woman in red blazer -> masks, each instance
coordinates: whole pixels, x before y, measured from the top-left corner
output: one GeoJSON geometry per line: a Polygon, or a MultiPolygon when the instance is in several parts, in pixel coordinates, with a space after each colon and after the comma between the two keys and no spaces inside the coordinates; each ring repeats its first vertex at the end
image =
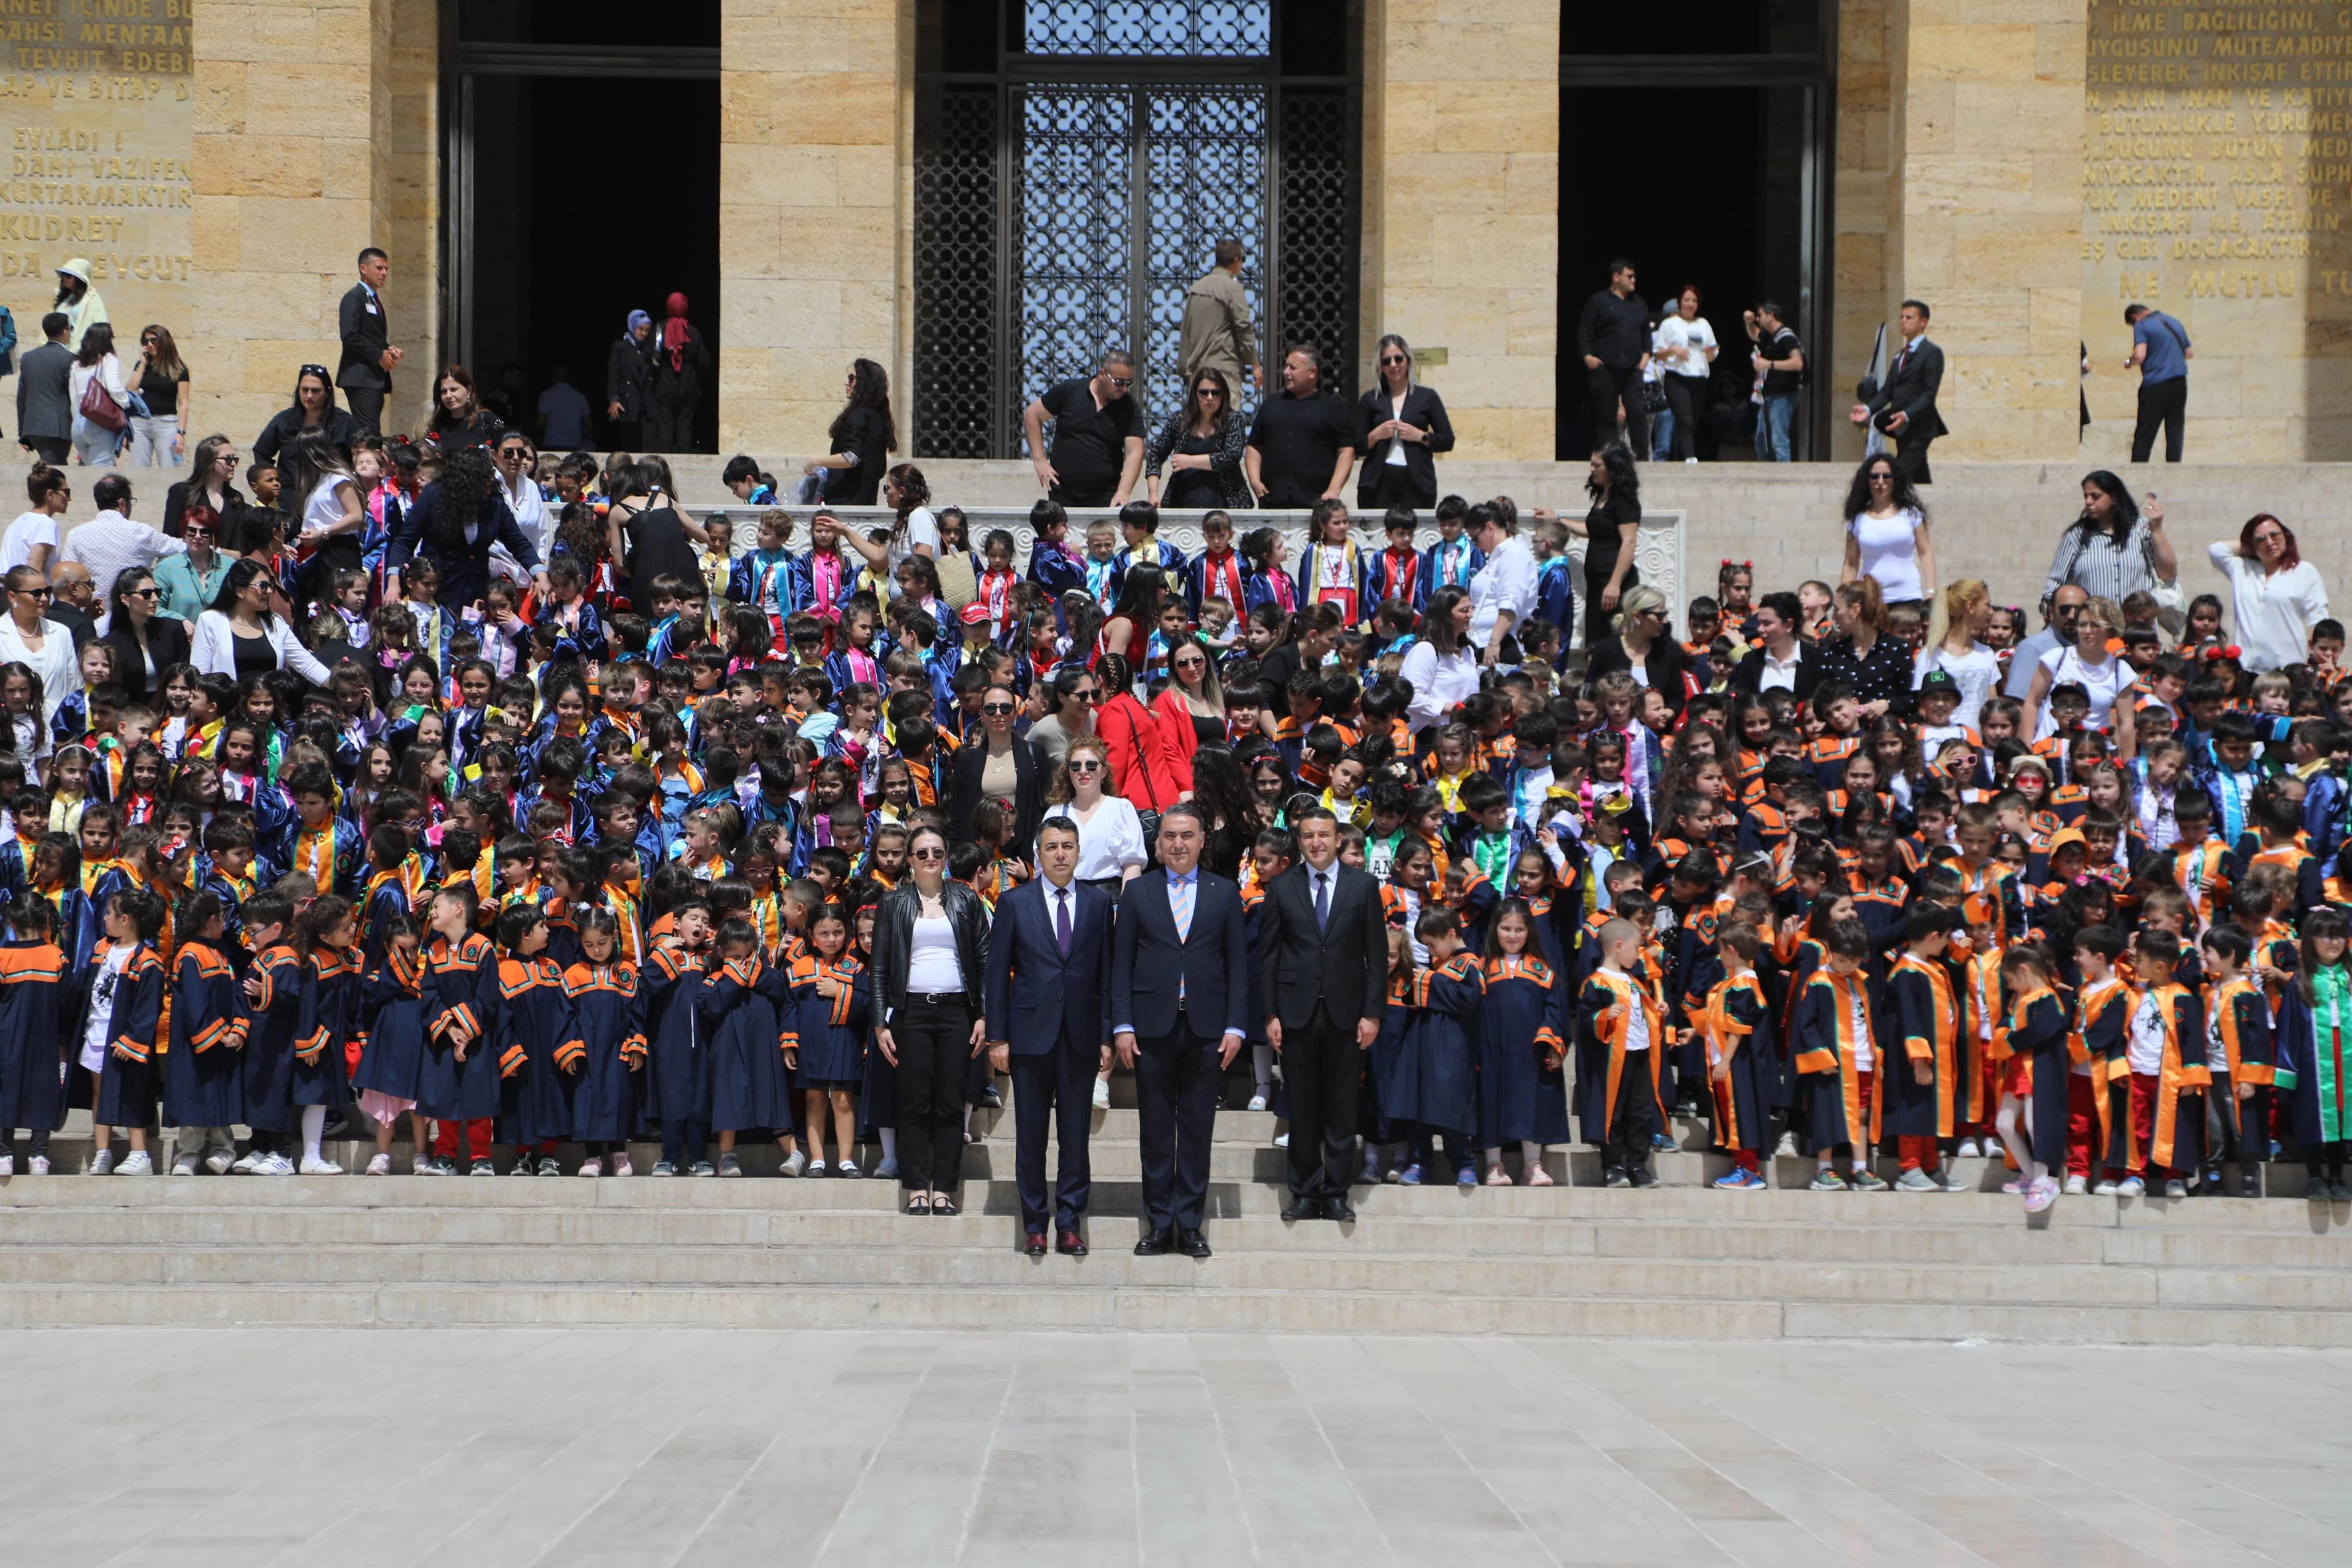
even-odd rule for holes
{"type": "Polygon", "coordinates": [[[1097,662],[1096,674],[1104,696],[1096,715],[1096,731],[1108,750],[1113,791],[1141,812],[1158,812],[1187,796],[1191,790],[1190,762],[1168,735],[1168,724],[1132,695],[1132,674],[1127,658],[1107,653],[1097,662]]]}

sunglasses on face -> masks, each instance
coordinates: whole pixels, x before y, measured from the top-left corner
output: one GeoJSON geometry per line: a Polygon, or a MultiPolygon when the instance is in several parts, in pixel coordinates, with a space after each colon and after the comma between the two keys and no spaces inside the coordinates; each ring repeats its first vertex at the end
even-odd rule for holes
{"type": "Polygon", "coordinates": [[[1379,363],[1383,366],[1402,365],[1408,363],[1404,357],[1396,355],[1390,355],[1381,357],[1379,363]]]}
{"type": "Polygon", "coordinates": [[[988,703],[982,705],[981,710],[983,715],[993,716],[1004,716],[1013,714],[1016,710],[1014,705],[1004,703],[988,703]]]}
{"type": "Polygon", "coordinates": [[[1221,398],[1223,395],[1221,389],[1212,386],[1204,386],[1197,389],[1196,396],[1206,398],[1221,398]]]}
{"type": "Polygon", "coordinates": [[[125,597],[134,597],[145,599],[152,599],[159,596],[159,590],[152,585],[125,590],[125,597]]]}
{"type": "Polygon", "coordinates": [[[1196,668],[1203,667],[1206,659],[1197,657],[1177,658],[1174,662],[1175,668],[1196,668]]]}
{"type": "Polygon", "coordinates": [[[932,861],[942,860],[946,858],[945,851],[936,847],[931,847],[914,850],[910,853],[910,858],[917,861],[932,861]]]}
{"type": "Polygon", "coordinates": [[[1130,388],[1134,384],[1134,377],[1120,378],[1116,376],[1108,378],[1108,384],[1117,388],[1122,389],[1130,388]]]}
{"type": "Polygon", "coordinates": [[[1088,689],[1071,693],[1072,700],[1092,704],[1098,700],[1098,692],[1093,689],[1088,689]]]}
{"type": "Polygon", "coordinates": [[[1089,774],[1100,771],[1102,763],[1097,761],[1088,760],[1072,760],[1066,763],[1068,771],[1075,775],[1089,774]]]}

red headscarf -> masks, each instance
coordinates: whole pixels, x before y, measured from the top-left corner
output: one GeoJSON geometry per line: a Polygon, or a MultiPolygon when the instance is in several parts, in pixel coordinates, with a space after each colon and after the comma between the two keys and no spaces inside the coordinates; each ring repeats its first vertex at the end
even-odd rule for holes
{"type": "Polygon", "coordinates": [[[663,349],[667,352],[673,373],[682,373],[684,352],[688,341],[688,327],[686,318],[688,306],[687,297],[678,292],[672,292],[667,298],[666,304],[666,319],[662,331],[663,349]]]}

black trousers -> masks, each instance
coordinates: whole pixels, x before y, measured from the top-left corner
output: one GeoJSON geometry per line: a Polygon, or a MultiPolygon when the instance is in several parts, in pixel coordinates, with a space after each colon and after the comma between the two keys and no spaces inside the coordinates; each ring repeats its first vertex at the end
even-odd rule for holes
{"type": "Polygon", "coordinates": [[[1649,1170],[1653,1139],[1658,1128],[1660,1112],[1644,1053],[1635,1052],[1626,1055],[1602,1156],[1603,1170],[1621,1169],[1630,1174],[1649,1170]]]}
{"type": "Polygon", "coordinates": [[[1669,372],[1664,377],[1664,385],[1674,421],[1671,455],[1677,462],[1696,457],[1695,443],[1698,419],[1708,408],[1706,394],[1710,382],[1704,376],[1689,376],[1669,372]]]}
{"type": "Polygon", "coordinates": [[[609,449],[635,454],[640,447],[643,422],[635,417],[608,422],[609,449]]]}
{"type": "Polygon", "coordinates": [[[1366,464],[1357,491],[1357,508],[1364,512],[1383,512],[1391,506],[1402,505],[1423,509],[1433,507],[1437,499],[1433,486],[1425,490],[1414,484],[1409,468],[1381,462],[1366,464]]]}
{"type": "Polygon", "coordinates": [[[1605,365],[1587,371],[1594,411],[1594,441],[1597,446],[1617,438],[1616,408],[1622,400],[1625,412],[1624,439],[1637,458],[1646,459],[1649,453],[1647,412],[1644,406],[1642,371],[1633,366],[1620,368],[1605,365]]]}
{"type": "Polygon", "coordinates": [[[664,454],[690,453],[695,450],[693,429],[698,405],[689,404],[675,407],[649,403],[644,416],[642,446],[645,450],[664,454]]]}
{"type": "Polygon", "coordinates": [[[1136,1064],[1143,1199],[1147,1229],[1155,1232],[1173,1228],[1198,1229],[1203,1221],[1218,1085],[1223,1070],[1219,1060],[1223,1037],[1204,1038],[1193,1033],[1188,1016],[1180,1012],[1175,1030],[1168,1035],[1138,1037],[1136,1064]]]}
{"type": "Polygon", "coordinates": [[[2182,458],[2188,384],[2184,375],[2149,384],[2143,383],[2137,392],[2137,416],[2133,438],[2131,461],[2137,464],[2148,461],[2159,426],[2165,437],[2165,462],[2179,463],[2182,458]]]}
{"type": "MultiPolygon", "coordinates": [[[[1613,634],[1612,624],[1616,613],[1615,609],[1602,610],[1602,599],[1614,566],[1613,558],[1596,572],[1588,565],[1585,575],[1583,609],[1585,620],[1584,647],[1589,649],[1613,634]]],[[[1620,585],[1620,596],[1641,583],[1638,568],[1630,564],[1620,585]]]]}
{"type": "Polygon", "coordinates": [[[354,419],[354,436],[380,435],[382,416],[388,394],[388,389],[363,387],[341,388],[346,405],[354,419]]]}
{"type": "Polygon", "coordinates": [[[1087,1206],[1090,1191],[1089,1142],[1093,1089],[1099,1056],[1099,1044],[1084,1046],[1062,1038],[1047,1052],[1009,1057],[1016,1133],[1015,1173],[1024,1233],[1034,1234],[1046,1230],[1049,1209],[1045,1170],[1049,1116],[1059,1142],[1050,1213],[1056,1229],[1075,1229],[1087,1206]]]}
{"type": "Polygon", "coordinates": [[[1349,1189],[1364,1054],[1357,1039],[1354,1020],[1334,1019],[1325,1003],[1318,1002],[1307,1026],[1297,1028],[1284,1027],[1281,1057],[1289,1105],[1289,1189],[1295,1198],[1345,1198],[1349,1189]]]}
{"type": "Polygon", "coordinates": [[[1895,437],[1898,447],[1892,459],[1895,468],[1916,485],[1932,483],[1928,462],[1928,450],[1935,437],[1915,438],[1899,435],[1895,437]]]}
{"type": "Polygon", "coordinates": [[[52,466],[59,466],[68,462],[72,451],[72,446],[69,438],[34,437],[24,437],[32,447],[39,460],[52,466]]]}
{"type": "Polygon", "coordinates": [[[911,1190],[953,1191],[959,1182],[963,1153],[964,1088],[971,1054],[971,1013],[961,995],[949,995],[934,1002],[911,994],[898,1006],[890,1019],[900,1087],[899,1159],[902,1185],[911,1190]]]}

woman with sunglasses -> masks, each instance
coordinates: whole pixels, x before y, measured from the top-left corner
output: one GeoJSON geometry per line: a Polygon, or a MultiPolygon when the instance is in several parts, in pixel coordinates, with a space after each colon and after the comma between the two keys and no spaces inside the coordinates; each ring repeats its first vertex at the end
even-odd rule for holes
{"type": "Polygon", "coordinates": [[[1380,339],[1378,348],[1379,384],[1363,394],[1359,404],[1355,447],[1363,456],[1358,481],[1358,509],[1364,511],[1384,510],[1391,505],[1433,508],[1438,498],[1433,456],[1452,450],[1455,439],[1443,401],[1434,389],[1417,384],[1411,348],[1402,336],[1388,333],[1380,339]]]}
{"type": "Polygon", "coordinates": [[[952,1215],[964,1145],[963,1128],[966,1076],[985,1038],[984,1001],[989,915],[976,889],[948,876],[948,841],[939,827],[923,823],[909,836],[908,876],[879,902],[873,935],[873,994],[884,1006],[875,1030],[876,1046],[897,1072],[900,1096],[898,1156],[908,1213],[952,1215]]]}
{"type": "Polygon", "coordinates": [[[153,572],[135,566],[118,573],[110,592],[107,629],[101,640],[115,650],[116,680],[133,701],[161,701],[160,673],[191,659],[191,630],[186,622],[162,613],[162,595],[153,572]]]}
{"type": "Polygon", "coordinates": [[[299,368],[292,404],[274,416],[251,446],[256,464],[278,467],[282,452],[305,430],[320,430],[332,445],[348,453],[356,429],[352,415],[338,405],[331,375],[323,365],[307,364],[299,368]]]}
{"type": "Polygon", "coordinates": [[[950,798],[951,831],[958,845],[971,840],[975,812],[982,800],[997,802],[1013,829],[1009,844],[1024,847],[1032,843],[1045,810],[1045,772],[1032,746],[1013,732],[1021,698],[1008,687],[993,684],[982,694],[977,744],[971,731],[954,756],[950,798]]]}
{"type": "Polygon", "coordinates": [[[1193,374],[1183,406],[1169,418],[1148,446],[1146,458],[1150,500],[1167,509],[1236,509],[1255,506],[1255,499],[1248,487],[1244,466],[1247,427],[1235,410],[1231,384],[1223,370],[1205,365],[1193,374]]]}
{"type": "Polygon", "coordinates": [[[1227,718],[1223,694],[1215,666],[1202,640],[1190,633],[1173,640],[1169,650],[1171,679],[1150,707],[1181,760],[1183,774],[1189,788],[1192,757],[1202,744],[1223,744],[1227,740],[1227,718]]]}
{"type": "Polygon", "coordinates": [[[1587,680],[1595,680],[1612,671],[1628,671],[1637,684],[1654,687],[1666,700],[1669,710],[1679,718],[1686,695],[1684,675],[1687,658],[1680,643],[1671,634],[1668,605],[1663,592],[1654,586],[1640,584],[1625,590],[1614,619],[1615,632],[1592,647],[1588,657],[1587,680]]]}
{"type": "Polygon", "coordinates": [[[240,681],[280,668],[290,668],[315,685],[328,686],[331,673],[299,640],[292,626],[274,612],[283,596],[273,574],[266,563],[244,557],[231,565],[211,606],[198,617],[189,661],[205,673],[228,675],[240,681]]]}
{"type": "Polygon", "coordinates": [[[223,434],[215,433],[197,443],[191,465],[190,478],[173,483],[167,489],[162,531],[173,537],[183,537],[185,514],[192,509],[204,508],[213,519],[213,531],[216,537],[219,519],[226,514],[232,502],[242,503],[246,499],[236,486],[239,458],[235,443],[223,434]]]}
{"type": "Polygon", "coordinates": [[[0,664],[23,663],[38,677],[42,691],[45,721],[53,721],[61,703],[81,687],[78,657],[68,627],[46,615],[52,599],[43,574],[37,568],[22,564],[9,570],[0,581],[5,584],[8,615],[0,618],[0,664]]]}
{"type": "Polygon", "coordinates": [[[1097,736],[1087,735],[1071,739],[1059,773],[1048,788],[1046,817],[1066,818],[1078,827],[1080,854],[1073,875],[1080,881],[1117,895],[1121,888],[1143,869],[1149,854],[1139,814],[1131,802],[1108,792],[1110,774],[1108,749],[1097,736]]]}
{"type": "Polygon", "coordinates": [[[189,374],[169,330],[159,325],[151,325],[142,330],[139,342],[140,352],[129,380],[146,405],[148,414],[131,418],[132,460],[136,466],[178,468],[185,437],[189,374]]]}

